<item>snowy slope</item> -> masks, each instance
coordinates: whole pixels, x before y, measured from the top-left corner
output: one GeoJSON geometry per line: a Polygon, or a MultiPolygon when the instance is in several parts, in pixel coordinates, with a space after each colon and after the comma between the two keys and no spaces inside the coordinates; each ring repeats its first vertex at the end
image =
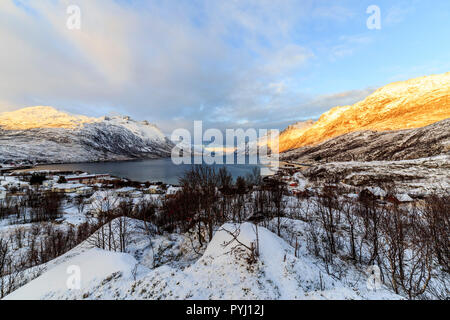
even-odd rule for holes
{"type": "Polygon", "coordinates": [[[146,121],[138,122],[126,117],[115,116],[115,117],[92,118],[67,114],[49,107],[34,107],[23,109],[18,111],[0,114],[0,162],[13,161],[26,161],[43,163],[54,162],[73,162],[119,160],[142,158],[168,157],[174,144],[155,126],[146,121]]]}
{"type": "Polygon", "coordinates": [[[331,162],[321,164],[307,168],[302,173],[305,178],[314,184],[320,184],[331,179],[355,187],[378,186],[387,182],[394,182],[398,192],[418,196],[427,196],[431,194],[447,194],[450,187],[450,155],[441,155],[439,156],[411,160],[389,161],[376,161],[360,162],[356,161],[342,162],[331,162]]]}
{"type": "Polygon", "coordinates": [[[371,131],[363,131],[348,133],[312,146],[306,146],[283,153],[280,157],[284,160],[291,160],[303,163],[356,161],[389,161],[415,159],[450,154],[450,118],[449,118],[421,128],[392,131],[385,131],[381,132],[371,131]]]}
{"type": "Polygon", "coordinates": [[[280,153],[306,146],[312,146],[348,133],[371,130],[376,132],[420,128],[432,124],[450,117],[450,72],[442,74],[438,74],[392,83],[378,89],[362,101],[350,106],[335,107],[326,112],[312,125],[305,129],[287,130],[280,135],[280,153]]]}
{"type": "Polygon", "coordinates": [[[64,295],[68,289],[68,279],[70,284],[69,274],[75,274],[73,266],[79,267],[81,271],[80,276],[80,288],[87,288],[95,284],[96,282],[104,280],[108,276],[117,272],[124,272],[129,278],[132,269],[136,263],[135,259],[128,254],[112,252],[99,249],[93,248],[67,261],[60,264],[36,279],[30,282],[10,295],[7,299],[20,300],[28,300],[45,299],[57,295],[64,295]]]}
{"type": "Polygon", "coordinates": [[[180,235],[164,239],[152,238],[154,251],[148,249],[148,238],[135,234],[133,242],[127,253],[111,253],[99,249],[81,250],[79,246],[61,257],[39,277],[9,295],[5,299],[402,299],[384,288],[371,292],[365,286],[365,279],[353,279],[353,287],[325,274],[318,266],[316,261],[305,253],[296,257],[293,248],[284,240],[265,228],[258,227],[259,248],[260,256],[255,263],[249,264],[247,260],[249,251],[238,244],[241,243],[248,247],[256,238],[254,225],[249,223],[239,224],[225,224],[217,232],[200,258],[188,264],[189,259],[183,258],[192,254],[191,244],[183,241],[180,235]],[[68,278],[67,268],[74,265],[81,267],[81,289],[67,289],[66,283],[68,278]],[[159,252],[158,245],[165,244],[165,256],[185,261],[185,263],[170,263],[166,261],[160,264],[148,263],[156,258],[150,252],[159,252]],[[235,241],[228,231],[234,232],[240,230],[235,241]]]}
{"type": "Polygon", "coordinates": [[[37,106],[35,107],[29,107],[10,112],[5,112],[0,114],[0,126],[7,130],[23,130],[39,128],[73,128],[85,124],[99,121],[99,119],[89,117],[81,115],[75,115],[60,111],[52,107],[46,106],[37,106]]]}

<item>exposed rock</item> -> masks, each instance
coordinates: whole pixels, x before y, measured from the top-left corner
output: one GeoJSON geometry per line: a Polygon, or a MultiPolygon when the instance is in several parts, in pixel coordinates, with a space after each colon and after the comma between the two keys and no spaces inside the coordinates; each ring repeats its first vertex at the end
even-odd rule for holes
{"type": "Polygon", "coordinates": [[[282,160],[291,160],[306,163],[319,163],[335,161],[376,161],[385,160],[389,161],[413,159],[429,157],[450,153],[450,118],[422,128],[405,130],[381,132],[367,131],[348,133],[314,146],[308,146],[287,152],[281,155],[282,160]]]}
{"type": "Polygon", "coordinates": [[[428,195],[432,193],[447,194],[450,189],[450,156],[440,156],[436,157],[412,160],[396,161],[349,162],[337,162],[322,164],[305,169],[303,173],[306,178],[317,183],[330,182],[334,183],[338,182],[357,187],[363,187],[372,186],[376,187],[381,186],[388,188],[395,186],[397,193],[405,193],[419,197],[428,195]]]}
{"type": "Polygon", "coordinates": [[[50,107],[36,107],[23,109],[18,111],[5,113],[0,115],[0,162],[11,161],[24,161],[38,163],[78,162],[120,160],[143,158],[156,158],[170,156],[173,143],[155,126],[151,124],[132,120],[128,117],[114,116],[116,117],[91,118],[63,113],[50,107]]]}
{"type": "Polygon", "coordinates": [[[293,130],[285,130],[280,136],[279,150],[282,152],[306,146],[311,146],[347,133],[367,130],[378,131],[384,131],[408,129],[423,127],[444,119],[450,118],[450,72],[444,74],[434,75],[393,83],[379,89],[362,101],[350,106],[336,107],[325,113],[310,128],[293,130]]]}

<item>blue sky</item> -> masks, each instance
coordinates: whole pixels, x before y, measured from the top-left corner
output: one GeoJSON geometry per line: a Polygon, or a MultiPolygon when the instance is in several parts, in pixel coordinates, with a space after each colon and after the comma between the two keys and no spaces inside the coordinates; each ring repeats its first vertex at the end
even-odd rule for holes
{"type": "Polygon", "coordinates": [[[70,112],[96,116],[112,113],[126,114],[138,119],[146,119],[158,124],[166,134],[179,127],[191,127],[194,120],[204,120],[207,127],[226,128],[245,127],[282,128],[295,121],[317,117],[331,107],[358,102],[379,87],[391,82],[430,74],[450,71],[450,2],[446,0],[351,1],[327,0],[233,0],[225,1],[203,0],[154,1],[122,0],[2,0],[0,6],[0,112],[35,105],[50,105],[70,112]],[[78,5],[81,11],[81,30],[69,30],[66,26],[67,17],[66,8],[72,4],[78,5]],[[366,11],[369,5],[377,5],[381,11],[381,30],[369,30],[365,24],[369,16],[366,11]]]}

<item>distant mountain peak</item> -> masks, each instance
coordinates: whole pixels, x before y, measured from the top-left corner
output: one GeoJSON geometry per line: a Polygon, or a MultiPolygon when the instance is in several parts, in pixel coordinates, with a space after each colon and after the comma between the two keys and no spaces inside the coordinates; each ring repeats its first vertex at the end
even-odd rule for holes
{"type": "Polygon", "coordinates": [[[118,116],[94,118],[81,115],[75,115],[46,106],[37,106],[0,114],[0,161],[23,161],[44,163],[53,162],[74,162],[120,160],[143,158],[149,158],[166,157],[170,155],[173,144],[161,131],[156,125],[151,124],[147,121],[136,121],[127,116],[118,116]]]}
{"type": "Polygon", "coordinates": [[[348,133],[366,130],[383,131],[420,128],[450,117],[450,72],[423,77],[391,83],[377,90],[364,100],[352,105],[333,108],[321,116],[318,121],[306,128],[286,130],[280,135],[279,147],[281,152],[307,146],[315,145],[335,137],[348,133]]]}
{"type": "Polygon", "coordinates": [[[40,128],[64,128],[68,129],[77,127],[87,123],[99,122],[99,119],[89,117],[81,115],[74,115],[66,112],[60,111],[53,107],[49,106],[36,106],[32,107],[28,107],[10,112],[5,112],[0,114],[0,127],[6,130],[24,130],[40,128]]]}

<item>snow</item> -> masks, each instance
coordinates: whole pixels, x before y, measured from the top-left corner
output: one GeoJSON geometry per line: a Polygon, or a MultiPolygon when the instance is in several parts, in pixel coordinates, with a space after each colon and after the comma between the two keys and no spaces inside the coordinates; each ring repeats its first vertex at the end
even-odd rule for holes
{"type": "Polygon", "coordinates": [[[81,126],[86,123],[90,123],[99,121],[98,119],[75,115],[59,111],[54,108],[47,106],[37,106],[35,107],[30,107],[10,112],[5,112],[0,114],[0,126],[2,126],[8,130],[23,130],[37,128],[75,128],[73,127],[81,126]]]}
{"type": "Polygon", "coordinates": [[[96,212],[107,212],[111,210],[115,210],[120,204],[120,199],[114,191],[108,190],[101,190],[96,192],[86,201],[90,204],[87,207],[88,212],[90,211],[91,213],[96,212]]]}
{"type": "Polygon", "coordinates": [[[381,197],[385,197],[387,194],[388,193],[379,187],[366,187],[368,188],[364,188],[369,191],[375,196],[381,197]]]}
{"type": "Polygon", "coordinates": [[[135,121],[125,117],[114,117],[110,119],[102,118],[89,118],[81,116],[74,116],[51,108],[36,112],[31,112],[29,116],[21,110],[6,114],[0,114],[0,126],[3,130],[0,139],[0,161],[7,161],[11,160],[44,163],[57,163],[122,160],[127,160],[139,157],[155,158],[169,156],[173,145],[156,126],[148,123],[135,121]]]}
{"type": "Polygon", "coordinates": [[[301,190],[305,190],[308,184],[308,182],[307,178],[305,178],[301,172],[298,172],[294,174],[294,178],[297,182],[298,186],[297,185],[297,189],[301,190]]]}
{"type": "Polygon", "coordinates": [[[398,201],[403,202],[411,202],[414,200],[407,194],[398,194],[394,197],[396,197],[398,201]]]}
{"type": "Polygon", "coordinates": [[[86,187],[87,186],[83,184],[71,183],[64,183],[62,184],[56,184],[52,187],[55,189],[61,190],[70,189],[77,189],[86,187]]]}
{"type": "Polygon", "coordinates": [[[79,191],[89,191],[93,190],[93,188],[88,186],[84,186],[80,188],[79,191]]]}
{"type": "MultiPolygon", "coordinates": [[[[266,280],[273,286],[275,296],[270,297],[278,299],[298,299],[304,297],[304,293],[312,290],[318,288],[319,270],[306,259],[299,259],[294,256],[292,247],[283,240],[265,228],[258,227],[259,249],[261,264],[261,268],[260,272],[265,275],[266,280]]],[[[205,256],[210,255],[215,257],[216,263],[221,257],[225,257],[225,250],[230,250],[221,246],[222,244],[231,240],[231,236],[224,231],[219,231],[215,236],[213,240],[208,247],[205,256]]],[[[256,230],[254,225],[249,223],[245,223],[240,226],[240,233],[238,240],[249,247],[252,242],[256,241],[256,230]]],[[[235,231],[236,225],[229,224],[221,227],[230,231],[235,231]]],[[[334,281],[330,278],[324,277],[330,282],[334,281]]],[[[223,264],[229,263],[229,261],[223,261],[223,264]]]]}
{"type": "Polygon", "coordinates": [[[62,219],[64,223],[65,224],[73,226],[77,226],[83,223],[87,222],[88,218],[83,212],[80,213],[76,207],[72,206],[73,207],[68,207],[64,209],[64,213],[62,219]]]}
{"type": "Polygon", "coordinates": [[[136,189],[132,187],[124,187],[119,189],[118,189],[114,192],[119,193],[127,193],[132,192],[136,189]]]}
{"type": "Polygon", "coordinates": [[[130,119],[126,117],[117,116],[112,118],[107,122],[117,125],[119,125],[129,130],[138,136],[145,140],[155,140],[159,141],[163,143],[165,141],[165,137],[163,133],[156,126],[151,124],[146,121],[137,122],[130,119]]]}
{"type": "Polygon", "coordinates": [[[81,291],[89,287],[97,281],[100,281],[117,272],[122,272],[126,277],[130,276],[133,269],[136,264],[136,260],[128,254],[122,253],[111,252],[99,249],[93,248],[49,270],[39,277],[20,288],[5,298],[5,300],[27,300],[52,299],[52,297],[64,294],[68,291],[73,290],[81,291]],[[80,269],[80,289],[68,289],[68,280],[74,271],[73,266],[80,269]]]}
{"type": "Polygon", "coordinates": [[[104,199],[115,198],[113,191],[109,190],[101,190],[97,191],[90,197],[88,201],[90,202],[99,201],[104,199]]]}
{"type": "Polygon", "coordinates": [[[134,192],[133,192],[129,195],[132,197],[140,197],[144,194],[140,191],[136,191],[134,192]]]}
{"type": "MultiPolygon", "coordinates": [[[[437,156],[410,160],[386,161],[373,161],[363,162],[359,161],[337,162],[331,162],[315,166],[308,168],[303,172],[305,176],[314,176],[318,174],[322,176],[320,179],[327,177],[337,177],[344,185],[355,187],[371,186],[376,188],[380,177],[385,177],[395,182],[397,193],[404,193],[409,195],[414,198],[434,194],[445,194],[450,188],[450,177],[448,173],[450,168],[450,155],[441,155],[437,156]]],[[[378,194],[386,194],[384,190],[378,194]]],[[[381,191],[378,188],[373,190],[381,191]]],[[[317,178],[315,183],[318,183],[317,178]]]]}
{"type": "MultiPolygon", "coordinates": [[[[266,228],[258,227],[259,256],[253,264],[248,262],[249,250],[238,243],[250,247],[256,240],[256,227],[250,223],[236,224],[228,223],[219,228],[203,253],[193,259],[196,255],[192,250],[192,244],[186,235],[177,235],[155,236],[150,239],[135,229],[126,253],[118,253],[95,249],[81,249],[85,244],[73,249],[46,267],[46,272],[11,294],[5,299],[237,299],[241,300],[256,299],[402,299],[383,288],[374,292],[365,288],[365,279],[352,285],[330,277],[318,267],[318,261],[301,249],[301,254],[296,257],[293,246],[266,228]],[[66,283],[70,276],[67,272],[69,266],[79,266],[81,273],[81,290],[68,289],[66,283]],[[237,231],[236,240],[228,233],[237,231]]],[[[304,221],[285,220],[295,229],[304,228],[304,221]]],[[[132,220],[134,225],[139,225],[138,221],[132,220]]]]}
{"type": "Polygon", "coordinates": [[[179,187],[177,187],[171,186],[167,188],[166,194],[169,195],[173,195],[180,191],[183,188],[179,187]]]}

